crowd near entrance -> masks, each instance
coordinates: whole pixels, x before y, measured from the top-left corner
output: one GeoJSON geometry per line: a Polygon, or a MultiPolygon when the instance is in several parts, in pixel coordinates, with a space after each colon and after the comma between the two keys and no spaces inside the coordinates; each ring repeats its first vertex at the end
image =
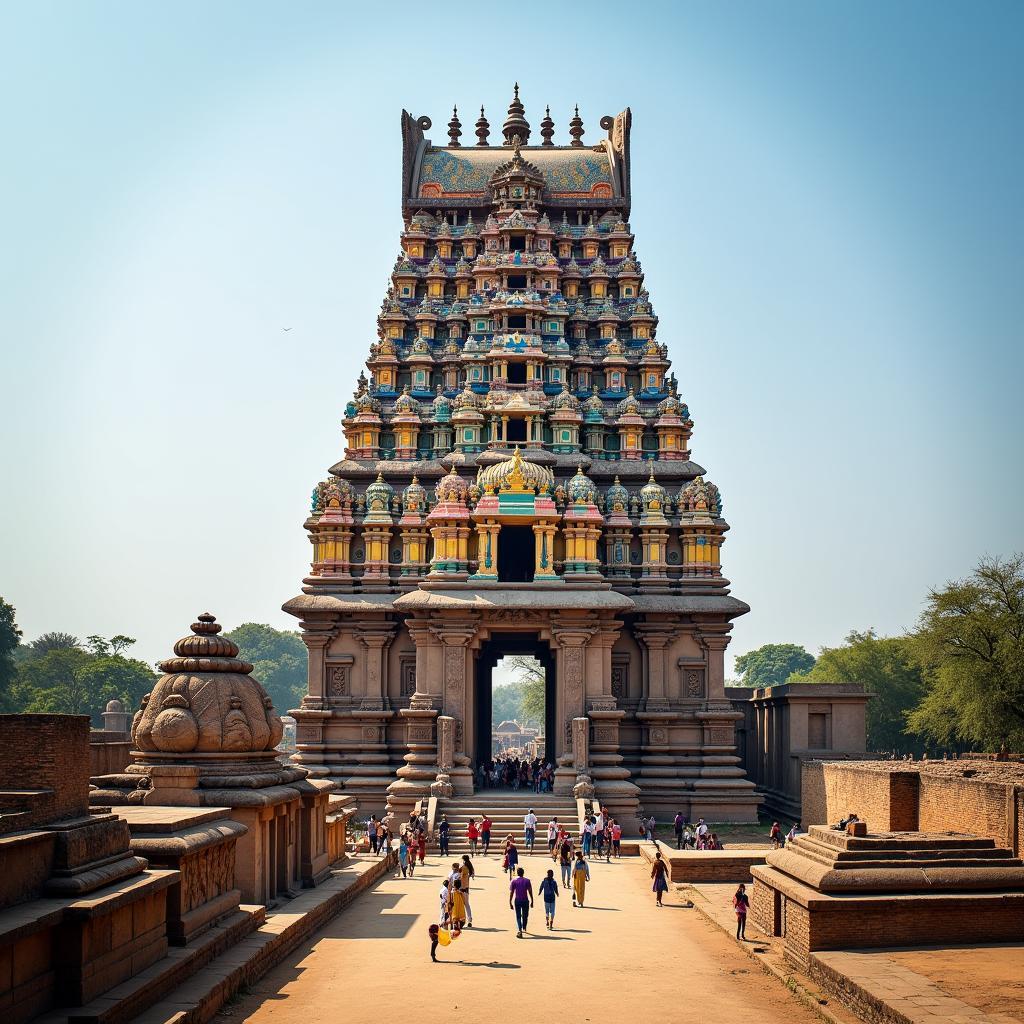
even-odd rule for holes
{"type": "Polygon", "coordinates": [[[556,698],[556,675],[555,660],[547,644],[535,633],[508,633],[495,635],[483,645],[477,657],[474,689],[475,717],[474,781],[477,788],[530,789],[538,793],[550,791],[554,772],[554,729],[556,698]]]}

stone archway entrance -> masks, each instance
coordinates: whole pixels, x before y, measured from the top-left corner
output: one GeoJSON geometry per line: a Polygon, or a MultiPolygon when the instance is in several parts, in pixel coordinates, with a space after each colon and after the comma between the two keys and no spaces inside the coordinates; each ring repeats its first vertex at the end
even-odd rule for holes
{"type": "Polygon", "coordinates": [[[557,680],[556,661],[547,642],[541,639],[538,633],[496,633],[483,643],[476,655],[474,677],[474,752],[473,769],[492,758],[492,673],[498,662],[506,655],[523,654],[532,656],[543,666],[545,674],[545,716],[544,729],[546,744],[545,759],[554,762],[557,714],[557,680]]]}

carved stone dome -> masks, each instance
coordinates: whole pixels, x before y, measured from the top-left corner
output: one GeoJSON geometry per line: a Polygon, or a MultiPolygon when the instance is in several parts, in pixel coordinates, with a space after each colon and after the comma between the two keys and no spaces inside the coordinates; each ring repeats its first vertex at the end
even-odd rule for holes
{"type": "Polygon", "coordinates": [[[435,487],[435,496],[439,502],[465,502],[468,494],[468,486],[465,479],[459,475],[453,465],[449,473],[441,478],[435,487]]]}
{"type": "Polygon", "coordinates": [[[178,755],[231,753],[240,755],[273,750],[282,740],[283,726],[269,696],[260,684],[249,675],[253,666],[237,657],[239,650],[236,644],[219,634],[222,628],[211,614],[203,613],[191,627],[192,632],[174,645],[175,656],[160,663],[159,667],[165,674],[159,679],[136,715],[132,728],[133,745],[136,750],[178,755]]]}

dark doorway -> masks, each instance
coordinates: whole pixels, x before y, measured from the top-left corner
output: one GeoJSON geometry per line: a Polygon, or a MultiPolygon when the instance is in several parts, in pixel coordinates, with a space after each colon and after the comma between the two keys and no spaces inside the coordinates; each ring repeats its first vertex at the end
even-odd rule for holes
{"type": "Polygon", "coordinates": [[[498,558],[499,582],[532,582],[535,565],[535,539],[532,527],[501,526],[498,536],[498,558]]]}
{"type": "Polygon", "coordinates": [[[509,419],[506,424],[506,440],[509,442],[526,442],[527,436],[526,421],[523,419],[509,419]]]}
{"type": "Polygon", "coordinates": [[[522,252],[526,251],[526,240],[525,236],[518,235],[510,236],[510,241],[509,245],[510,251],[517,251],[522,252]]]}
{"type": "Polygon", "coordinates": [[[524,273],[519,275],[508,275],[508,287],[511,289],[525,289],[527,286],[527,277],[524,273]]]}
{"type": "Polygon", "coordinates": [[[527,319],[525,314],[512,314],[507,316],[508,328],[513,330],[526,329],[527,325],[527,319]]]}
{"type": "Polygon", "coordinates": [[[509,363],[507,367],[507,379],[509,383],[516,384],[526,384],[526,363],[516,362],[514,363],[509,363]]]}
{"type": "MultiPolygon", "coordinates": [[[[547,761],[554,762],[556,729],[556,676],[555,661],[548,645],[535,633],[508,633],[495,635],[483,644],[477,657],[475,677],[475,766],[491,760],[493,745],[492,733],[493,683],[493,672],[499,661],[507,655],[524,654],[534,657],[543,668],[545,679],[545,709],[544,732],[546,748],[542,755],[547,761]]],[[[503,526],[502,533],[508,528],[503,526]]]]}

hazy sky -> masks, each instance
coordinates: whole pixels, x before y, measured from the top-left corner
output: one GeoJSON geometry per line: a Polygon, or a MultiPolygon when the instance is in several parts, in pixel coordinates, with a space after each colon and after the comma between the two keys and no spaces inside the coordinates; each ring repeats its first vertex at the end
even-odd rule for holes
{"type": "Polygon", "coordinates": [[[454,101],[470,125],[482,101],[499,127],[516,78],[533,125],[549,102],[561,141],[576,101],[593,143],[601,116],[633,107],[633,226],[660,327],[695,422],[692,453],[722,490],[731,530],[723,552],[725,572],[754,611],[737,623],[731,655],[772,640],[835,645],[851,627],[897,632],[914,623],[928,587],[969,572],[979,557],[1024,548],[1020,407],[1024,278],[1024,3],[614,3],[445,6],[233,3],[0,3],[0,288],[1,296],[0,595],[15,604],[27,639],[47,630],[138,636],[139,657],[162,658],[198,612],[211,609],[229,626],[248,619],[291,627],[279,605],[297,592],[311,549],[301,528],[311,487],[342,454],[341,415],[371,341],[400,233],[400,109],[431,116],[440,141],[454,101]]]}

